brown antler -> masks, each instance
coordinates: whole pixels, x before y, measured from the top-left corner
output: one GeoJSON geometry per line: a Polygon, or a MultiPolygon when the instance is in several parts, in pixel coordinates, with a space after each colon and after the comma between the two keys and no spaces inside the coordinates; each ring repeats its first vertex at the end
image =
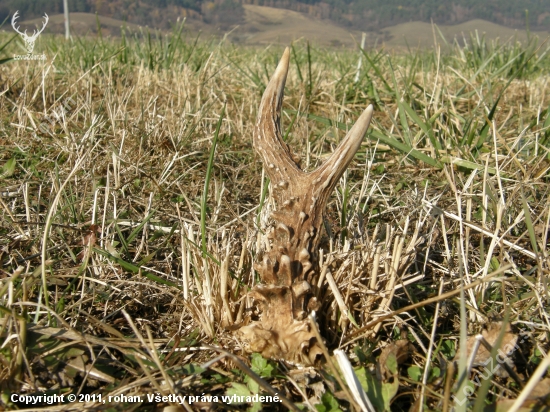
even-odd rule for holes
{"type": "Polygon", "coordinates": [[[270,215],[276,223],[268,235],[271,241],[270,249],[264,253],[261,263],[254,265],[264,283],[254,287],[250,294],[264,306],[260,321],[245,326],[240,329],[240,335],[248,350],[261,353],[265,356],[285,359],[292,362],[309,365],[314,363],[321,355],[321,350],[306,318],[307,312],[315,309],[319,306],[315,298],[309,296],[311,279],[318,270],[317,251],[323,214],[328,197],[359,148],[371,120],[373,109],[370,104],[328,160],[317,169],[307,174],[299,168],[299,159],[293,155],[281,136],[280,115],[289,63],[290,50],[286,48],[276,70],[263,95],[254,134],[254,147],[262,159],[271,183],[271,194],[275,202],[275,211],[270,215]]]}

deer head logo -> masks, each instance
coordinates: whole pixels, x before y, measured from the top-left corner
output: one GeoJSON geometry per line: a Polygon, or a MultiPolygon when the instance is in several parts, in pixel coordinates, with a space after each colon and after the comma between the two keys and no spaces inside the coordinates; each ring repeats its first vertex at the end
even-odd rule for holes
{"type": "Polygon", "coordinates": [[[45,20],[42,27],[39,31],[34,30],[31,36],[27,35],[27,29],[23,32],[19,31],[19,26],[16,27],[16,21],[19,16],[17,10],[12,17],[12,25],[15,31],[21,35],[25,43],[25,46],[28,54],[32,54],[35,44],[36,40],[45,28],[49,20],[49,18],[47,14],[44,15],[45,20]]]}

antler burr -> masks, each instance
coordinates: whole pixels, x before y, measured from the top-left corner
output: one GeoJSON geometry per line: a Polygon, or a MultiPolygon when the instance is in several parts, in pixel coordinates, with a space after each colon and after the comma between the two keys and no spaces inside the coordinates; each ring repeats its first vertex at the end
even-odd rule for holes
{"type": "Polygon", "coordinates": [[[307,365],[315,363],[321,356],[321,349],[306,317],[308,312],[319,306],[315,298],[311,296],[311,280],[318,271],[318,246],[323,214],[329,196],[359,148],[370,123],[373,112],[372,104],[367,107],[341,143],[327,161],[314,171],[307,173],[300,169],[298,157],[292,154],[289,147],[282,139],[280,122],[285,83],[288,71],[290,51],[287,47],[262,97],[253,138],[254,148],[261,158],[271,183],[271,194],[275,203],[275,209],[271,214],[274,224],[268,234],[271,246],[255,266],[263,282],[252,289],[251,296],[262,305],[261,320],[239,328],[239,334],[247,350],[261,353],[268,357],[285,359],[291,362],[307,365]]]}

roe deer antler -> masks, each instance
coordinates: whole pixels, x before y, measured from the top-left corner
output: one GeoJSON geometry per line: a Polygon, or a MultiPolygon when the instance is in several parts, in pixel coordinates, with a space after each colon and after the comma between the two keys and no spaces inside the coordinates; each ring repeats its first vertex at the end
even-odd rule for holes
{"type": "Polygon", "coordinates": [[[268,236],[271,241],[270,249],[264,253],[263,258],[255,267],[263,282],[252,289],[251,296],[262,304],[263,309],[260,321],[241,327],[239,334],[247,350],[262,353],[265,357],[279,358],[305,365],[312,365],[321,355],[321,350],[306,318],[308,312],[319,307],[316,298],[310,296],[312,278],[318,271],[317,251],[323,214],[328,197],[358,150],[372,118],[373,108],[369,105],[328,160],[314,171],[307,173],[300,169],[298,157],[292,155],[288,146],[281,137],[280,116],[289,62],[290,48],[286,48],[277,68],[262,97],[253,140],[256,152],[260,155],[271,183],[271,194],[275,202],[275,210],[271,215],[275,223],[268,236]]]}

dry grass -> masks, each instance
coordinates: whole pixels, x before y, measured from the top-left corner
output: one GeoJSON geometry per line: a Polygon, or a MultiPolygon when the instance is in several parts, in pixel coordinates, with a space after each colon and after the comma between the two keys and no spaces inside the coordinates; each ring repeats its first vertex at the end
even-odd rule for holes
{"type": "MultiPolygon", "coordinates": [[[[13,61],[0,67],[1,159],[0,202],[0,301],[1,325],[0,376],[4,408],[12,409],[11,394],[89,394],[141,396],[144,402],[88,402],[48,407],[52,409],[154,409],[171,402],[148,401],[145,394],[215,396],[180,405],[184,410],[243,408],[251,405],[224,405],[220,396],[235,393],[278,393],[287,403],[265,403],[267,408],[355,409],[360,401],[341,382],[332,362],[307,370],[243,353],[232,331],[259,315],[246,291],[258,280],[252,264],[264,241],[262,195],[266,193],[261,164],[252,151],[251,137],[260,96],[282,50],[240,48],[224,43],[194,43],[180,38],[176,29],[170,37],[151,41],[80,39],[71,45],[46,37],[41,46],[49,59],[44,63],[13,61]]],[[[285,98],[284,129],[294,122],[288,140],[310,170],[325,158],[368,102],[376,103],[373,129],[351,168],[345,174],[328,206],[321,268],[315,293],[324,306],[317,314],[318,327],[329,352],[343,348],[376,409],[409,410],[412,406],[448,411],[480,368],[467,363],[467,335],[503,319],[522,340],[511,356],[519,383],[508,377],[492,376],[470,399],[486,399],[488,404],[514,400],[550,350],[548,234],[550,218],[548,198],[550,122],[546,48],[510,46],[499,50],[483,43],[442,57],[438,53],[395,55],[372,51],[357,85],[353,82],[358,54],[295,46],[285,98]]],[[[497,336],[488,342],[498,347],[497,336]]]]}

